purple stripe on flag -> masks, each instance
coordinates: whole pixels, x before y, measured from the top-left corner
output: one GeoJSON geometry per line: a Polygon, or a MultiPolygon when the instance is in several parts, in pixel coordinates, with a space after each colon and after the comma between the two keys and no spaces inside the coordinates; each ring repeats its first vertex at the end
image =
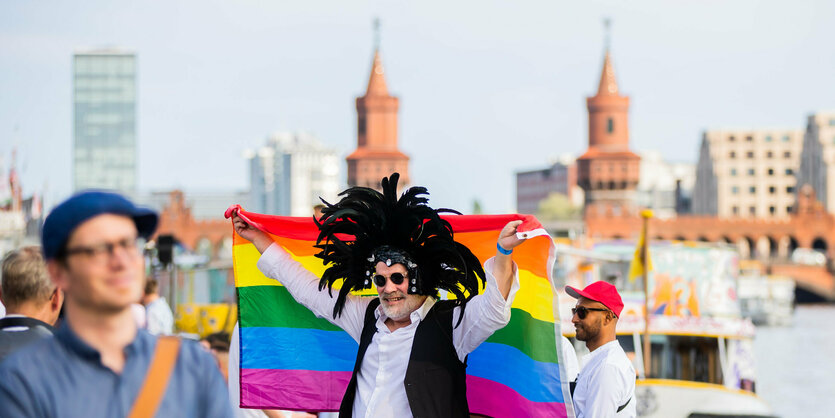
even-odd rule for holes
{"type": "Polygon", "coordinates": [[[257,369],[241,369],[241,407],[257,407],[261,409],[274,409],[320,411],[338,411],[342,399],[352,375],[352,371],[333,372],[325,371],[257,369]]]}
{"type": "Polygon", "coordinates": [[[466,379],[467,383],[467,396],[471,413],[485,415],[493,417],[511,417],[528,416],[565,418],[567,414],[565,404],[560,402],[531,402],[510,388],[494,381],[468,375],[466,379]]]}

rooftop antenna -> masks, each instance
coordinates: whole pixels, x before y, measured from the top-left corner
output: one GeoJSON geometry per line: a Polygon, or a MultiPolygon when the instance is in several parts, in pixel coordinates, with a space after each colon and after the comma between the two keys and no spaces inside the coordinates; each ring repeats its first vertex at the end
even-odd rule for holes
{"type": "Polygon", "coordinates": [[[610,50],[611,38],[611,19],[607,17],[603,19],[604,30],[605,34],[605,38],[604,45],[605,43],[605,48],[608,52],[610,50]]]}
{"type": "Polygon", "coordinates": [[[379,50],[381,41],[380,38],[381,38],[380,33],[381,22],[379,18],[375,17],[373,21],[374,40],[374,44],[375,50],[379,50]]]}

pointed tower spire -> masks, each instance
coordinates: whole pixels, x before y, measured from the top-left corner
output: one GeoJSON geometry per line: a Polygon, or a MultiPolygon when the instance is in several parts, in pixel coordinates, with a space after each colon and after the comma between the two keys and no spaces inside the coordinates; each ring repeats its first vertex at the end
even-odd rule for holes
{"type": "Polygon", "coordinates": [[[409,173],[409,157],[398,148],[398,117],[399,99],[389,94],[385,79],[380,50],[380,19],[374,19],[374,56],[366,94],[356,99],[357,119],[357,149],[346,158],[348,169],[348,186],[359,186],[380,189],[380,177],[399,171],[401,178],[401,187],[406,187],[410,184],[409,173]]]}
{"type": "Polygon", "coordinates": [[[632,214],[636,204],[635,193],[640,176],[640,157],[629,150],[629,131],[628,122],[629,98],[619,94],[610,52],[610,39],[609,30],[610,22],[607,18],[603,23],[606,31],[605,42],[605,55],[597,95],[587,98],[587,106],[589,118],[589,134],[588,149],[577,161],[577,183],[585,192],[585,218],[593,217],[605,213],[613,213],[614,208],[619,208],[620,214],[632,214]]]}
{"type": "Polygon", "coordinates": [[[379,18],[375,18],[373,23],[374,31],[374,43],[375,49],[369,81],[367,89],[366,96],[387,96],[389,95],[384,75],[384,70],[379,50],[380,50],[380,28],[381,24],[379,18]]]}
{"type": "Polygon", "coordinates": [[[609,18],[604,19],[605,37],[605,55],[597,96],[611,95],[618,96],[618,88],[611,59],[610,49],[611,37],[610,29],[611,23],[609,18]]]}
{"type": "Polygon", "coordinates": [[[379,50],[375,50],[369,81],[366,93],[366,96],[388,96],[389,94],[384,75],[384,70],[379,50]]]}

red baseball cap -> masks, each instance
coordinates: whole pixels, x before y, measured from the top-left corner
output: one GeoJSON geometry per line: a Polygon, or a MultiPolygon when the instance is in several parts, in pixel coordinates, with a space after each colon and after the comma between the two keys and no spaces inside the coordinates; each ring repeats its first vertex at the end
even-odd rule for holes
{"type": "Polygon", "coordinates": [[[575,298],[583,297],[601,303],[612,311],[618,318],[624,306],[622,299],[614,285],[603,281],[597,281],[586,286],[582,291],[570,286],[565,287],[566,293],[575,298]]]}

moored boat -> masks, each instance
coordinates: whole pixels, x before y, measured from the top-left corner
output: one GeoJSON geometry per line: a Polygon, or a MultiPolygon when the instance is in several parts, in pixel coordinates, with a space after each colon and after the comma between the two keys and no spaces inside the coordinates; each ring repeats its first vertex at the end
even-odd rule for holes
{"type": "MultiPolygon", "coordinates": [[[[616,242],[595,245],[590,251],[561,246],[558,251],[561,255],[555,276],[574,286],[584,286],[595,280],[608,280],[618,287],[625,305],[617,326],[618,339],[638,372],[636,390],[638,416],[646,417],[770,417],[771,409],[766,402],[756,395],[756,369],[753,350],[755,327],[751,321],[741,316],[736,284],[738,265],[736,253],[730,248],[674,243],[662,243],[649,246],[654,267],[650,274],[649,299],[649,324],[644,314],[647,306],[640,277],[633,281],[628,280],[629,266],[635,251],[634,243],[616,242]],[[649,330],[649,364],[644,368],[644,335],[649,330]]],[[[575,302],[569,295],[560,294],[561,323],[563,335],[573,338],[574,332],[570,311],[575,302]]],[[[580,360],[587,351],[582,342],[574,341],[580,360]]]]}

